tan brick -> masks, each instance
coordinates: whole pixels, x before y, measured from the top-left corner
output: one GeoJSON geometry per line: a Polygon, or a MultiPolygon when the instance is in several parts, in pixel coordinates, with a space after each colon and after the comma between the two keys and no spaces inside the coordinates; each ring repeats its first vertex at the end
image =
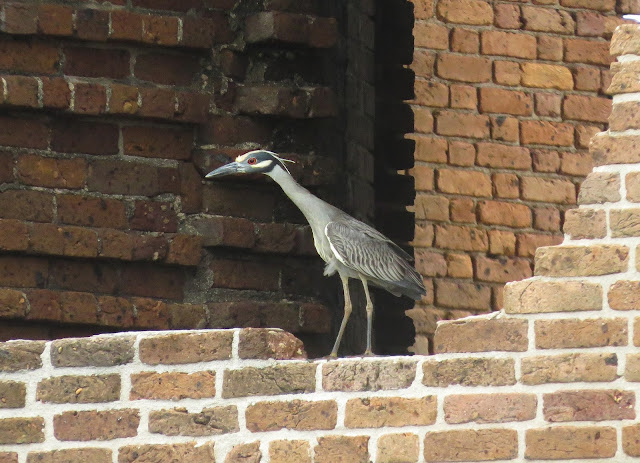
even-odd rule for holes
{"type": "Polygon", "coordinates": [[[564,7],[573,8],[583,8],[604,11],[610,11],[615,5],[615,0],[560,0],[560,4],[564,7]]]}
{"type": "Polygon", "coordinates": [[[436,117],[436,131],[439,135],[450,136],[455,136],[477,138],[488,138],[490,123],[488,116],[451,111],[441,111],[436,117]]]}
{"type": "Polygon", "coordinates": [[[449,90],[447,86],[438,82],[424,81],[416,81],[414,86],[415,98],[411,101],[415,104],[434,107],[446,107],[449,102],[449,90]]]}
{"type": "Polygon", "coordinates": [[[472,224],[476,224],[476,206],[472,198],[459,197],[457,198],[452,198],[450,202],[450,216],[452,221],[472,224]]]}
{"type": "Polygon", "coordinates": [[[214,443],[205,443],[199,446],[194,442],[183,443],[160,445],[161,444],[138,445],[126,445],[119,448],[118,463],[166,462],[197,463],[215,461],[214,447],[214,443]]]}
{"type": "Polygon", "coordinates": [[[611,210],[609,214],[611,234],[612,237],[629,237],[640,236],[640,225],[638,221],[640,218],[640,209],[622,209],[620,210],[611,210]]]}
{"type": "Polygon", "coordinates": [[[318,443],[314,448],[314,463],[370,463],[368,449],[369,436],[326,436],[317,438],[318,443]]]}
{"type": "Polygon", "coordinates": [[[471,259],[469,255],[465,254],[456,254],[450,253],[446,255],[447,271],[447,276],[454,278],[473,278],[473,269],[471,259]]]}
{"type": "Polygon", "coordinates": [[[70,411],[55,415],[53,419],[54,433],[57,440],[64,441],[112,440],[112,439],[133,437],[137,435],[140,418],[138,410],[106,410],[104,411],[70,411]]]}
{"type": "Polygon", "coordinates": [[[547,320],[536,320],[535,325],[535,331],[536,347],[540,349],[575,348],[583,348],[627,345],[628,341],[627,319],[604,319],[598,318],[579,320],[569,319],[547,320]]]}
{"type": "Polygon", "coordinates": [[[419,437],[411,433],[405,433],[401,434],[386,434],[379,437],[377,443],[377,456],[376,463],[416,463],[419,458],[419,437]]]}
{"type": "Polygon", "coordinates": [[[631,425],[623,427],[622,432],[622,447],[625,454],[634,457],[640,457],[640,424],[631,425]]]}
{"type": "Polygon", "coordinates": [[[481,142],[477,144],[477,164],[484,167],[503,168],[508,169],[531,170],[531,156],[528,148],[516,146],[512,146],[496,143],[481,142]]]}
{"type": "Polygon", "coordinates": [[[436,55],[433,51],[420,49],[416,48],[413,54],[413,60],[409,68],[414,72],[416,76],[428,78],[433,76],[434,71],[434,67],[436,55]]]}
{"type": "Polygon", "coordinates": [[[235,445],[227,454],[223,463],[260,463],[262,455],[260,448],[260,442],[252,442],[250,443],[244,443],[235,445]]]}
{"type": "Polygon", "coordinates": [[[497,255],[502,255],[511,256],[516,254],[516,238],[515,234],[509,231],[497,230],[489,230],[489,248],[490,254],[497,255]]]}
{"type": "Polygon", "coordinates": [[[448,143],[446,139],[437,138],[422,136],[414,136],[415,143],[416,143],[414,155],[416,160],[426,162],[447,163],[447,155],[448,143]]]}
{"type": "Polygon", "coordinates": [[[29,452],[27,455],[27,463],[82,463],[86,462],[99,463],[113,463],[112,450],[99,448],[75,448],[73,449],[66,449],[50,451],[45,451],[29,452]]]}
{"type": "Polygon", "coordinates": [[[606,92],[609,94],[616,94],[636,92],[640,90],[640,85],[635,77],[640,70],[640,64],[634,60],[630,62],[621,62],[612,63],[611,68],[613,74],[611,82],[606,92]]]}
{"type": "Polygon", "coordinates": [[[415,213],[416,219],[420,220],[424,219],[434,221],[449,221],[449,200],[443,196],[435,195],[428,195],[420,194],[422,195],[417,195],[414,201],[415,213]]]}
{"type": "Polygon", "coordinates": [[[589,239],[604,238],[607,232],[606,225],[606,214],[604,210],[584,209],[572,209],[565,212],[564,233],[570,235],[571,239],[589,239]]]}
{"type": "Polygon", "coordinates": [[[449,163],[453,165],[464,166],[473,166],[475,162],[476,152],[474,145],[470,143],[459,141],[451,141],[449,148],[449,163]]]}
{"type": "Polygon", "coordinates": [[[491,80],[491,61],[486,58],[464,55],[457,55],[442,53],[438,55],[436,62],[436,73],[441,78],[455,81],[475,83],[488,82],[491,80]]]}
{"type": "Polygon", "coordinates": [[[142,362],[153,365],[158,364],[176,364],[193,363],[229,359],[231,355],[231,345],[233,336],[232,332],[218,331],[213,331],[205,333],[181,333],[166,335],[158,335],[144,338],[140,341],[139,354],[142,362]]]}
{"type": "Polygon", "coordinates": [[[611,202],[615,202],[620,201],[620,178],[618,173],[614,172],[591,172],[582,183],[578,197],[579,204],[589,204],[611,202]]]}
{"type": "Polygon", "coordinates": [[[131,387],[130,400],[146,399],[165,400],[180,400],[188,398],[196,399],[205,398],[210,398],[215,396],[215,371],[201,371],[196,373],[168,372],[159,373],[155,372],[142,372],[131,375],[131,387]]]}
{"type": "Polygon", "coordinates": [[[414,25],[414,46],[433,49],[440,49],[447,50],[449,47],[449,31],[446,27],[436,23],[424,22],[416,22],[414,25]]]}
{"type": "Polygon", "coordinates": [[[621,131],[640,128],[640,116],[637,115],[640,108],[640,103],[636,102],[621,102],[614,105],[609,118],[610,131],[621,131]]]}
{"type": "Polygon", "coordinates": [[[532,271],[530,261],[522,258],[501,256],[494,258],[490,257],[478,256],[475,260],[475,276],[477,280],[482,281],[498,283],[505,283],[509,281],[521,280],[532,276],[532,271]]]}
{"type": "Polygon", "coordinates": [[[559,235],[547,235],[528,233],[524,233],[517,236],[517,252],[518,256],[529,258],[534,257],[536,249],[543,246],[549,246],[558,245],[563,241],[563,237],[559,235]]]}
{"type": "Polygon", "coordinates": [[[362,360],[325,363],[322,367],[322,379],[323,389],[327,391],[369,391],[402,389],[410,386],[415,377],[417,365],[415,361],[377,359],[372,361],[362,360]]]}
{"type": "Polygon", "coordinates": [[[570,181],[565,179],[559,179],[527,176],[521,178],[522,195],[523,199],[532,201],[549,202],[564,204],[576,204],[576,192],[574,184],[570,181]]]}
{"type": "Polygon", "coordinates": [[[507,29],[520,29],[522,25],[520,14],[520,9],[518,5],[506,4],[498,4],[494,6],[495,21],[494,22],[497,27],[507,29]]]}
{"type": "Polygon", "coordinates": [[[432,432],[427,432],[424,441],[424,457],[426,461],[481,461],[514,459],[518,452],[518,442],[517,431],[508,429],[485,429],[477,430],[466,429],[462,430],[456,430],[432,432]]]}
{"type": "Polygon", "coordinates": [[[44,442],[45,438],[43,430],[45,426],[44,419],[39,416],[34,418],[4,418],[0,419],[0,445],[15,444],[24,444],[44,442]]]}
{"type": "Polygon", "coordinates": [[[640,382],[640,354],[626,354],[625,372],[624,377],[626,381],[635,382],[640,382]]]}
{"type": "MultiPolygon", "coordinates": [[[[25,383],[12,381],[0,381],[0,409],[11,408],[21,408],[25,406],[26,398],[26,387],[25,383]]],[[[0,457],[0,463],[2,460],[0,457]]]]}
{"type": "Polygon", "coordinates": [[[481,34],[481,50],[484,55],[494,55],[528,59],[535,59],[537,52],[537,45],[536,38],[531,35],[526,35],[521,33],[497,31],[483,31],[481,34]]]}
{"type": "Polygon", "coordinates": [[[376,428],[388,426],[393,427],[429,425],[435,423],[437,412],[437,402],[435,396],[427,396],[415,399],[409,398],[393,397],[389,398],[385,397],[359,398],[348,400],[346,405],[345,426],[349,428],[376,428]]]}
{"type": "Polygon", "coordinates": [[[18,463],[18,453],[14,452],[0,452],[0,462],[3,463],[18,463]]]}
{"type": "Polygon", "coordinates": [[[555,146],[572,146],[574,141],[574,129],[571,124],[558,122],[544,121],[520,121],[521,141],[524,144],[535,144],[555,146]]]}
{"type": "Polygon", "coordinates": [[[560,211],[554,207],[533,207],[534,219],[534,228],[545,231],[558,232],[560,231],[560,211]]]}
{"type": "Polygon", "coordinates": [[[482,201],[478,203],[479,217],[482,223],[492,225],[503,225],[508,227],[519,228],[530,227],[532,222],[531,211],[528,206],[522,204],[497,201],[482,201]]]}
{"type": "Polygon", "coordinates": [[[472,282],[449,280],[436,280],[435,298],[438,305],[455,309],[472,310],[486,311],[490,310],[491,292],[490,287],[472,282]]]}
{"type": "Polygon", "coordinates": [[[522,6],[522,15],[525,25],[524,29],[539,32],[550,32],[562,34],[574,34],[575,22],[570,14],[565,11],[553,8],[543,8],[531,6],[522,6]]]}
{"type": "Polygon", "coordinates": [[[622,420],[635,418],[635,392],[618,390],[577,390],[575,391],[565,391],[543,394],[543,413],[546,420],[552,422],[622,420]]]}
{"type": "Polygon", "coordinates": [[[596,166],[611,164],[616,164],[635,163],[640,162],[640,137],[636,136],[630,136],[612,137],[606,132],[602,132],[596,134],[592,139],[590,145],[590,152],[596,166]]]}
{"type": "Polygon", "coordinates": [[[290,429],[303,431],[335,429],[337,419],[337,405],[335,401],[310,401],[292,400],[294,401],[259,402],[248,407],[246,411],[246,426],[250,431],[255,432],[273,431],[283,429],[290,429]]]}
{"type": "Polygon", "coordinates": [[[636,202],[640,202],[640,172],[633,172],[626,175],[625,180],[625,184],[627,192],[626,196],[629,201],[636,202]]]}
{"type": "Polygon", "coordinates": [[[452,395],[445,397],[444,404],[445,422],[452,424],[467,423],[471,422],[478,423],[498,423],[530,420],[535,418],[537,407],[537,398],[535,394],[508,393],[480,394],[452,395]]]}
{"type": "Polygon", "coordinates": [[[503,113],[515,115],[531,115],[533,110],[533,99],[531,95],[520,91],[516,91],[487,87],[480,88],[480,108],[483,113],[503,113]]]}
{"type": "Polygon", "coordinates": [[[41,355],[44,350],[46,343],[42,341],[9,341],[0,343],[0,372],[15,372],[25,370],[34,370],[42,367],[41,355]]]}
{"type": "Polygon", "coordinates": [[[521,66],[521,84],[526,87],[530,87],[563,90],[572,90],[574,85],[573,77],[570,70],[565,66],[536,63],[523,63],[521,66]]]}
{"type": "Polygon", "coordinates": [[[423,381],[424,386],[443,387],[459,384],[465,386],[502,386],[515,384],[515,368],[513,359],[499,358],[458,358],[454,359],[435,360],[427,359],[423,365],[423,381]]]}
{"type": "Polygon", "coordinates": [[[563,113],[564,119],[568,119],[591,122],[606,123],[611,112],[611,100],[607,98],[579,95],[568,95],[564,97],[563,108],[563,113]]]}
{"type": "Polygon", "coordinates": [[[51,361],[54,367],[80,367],[89,366],[104,367],[120,365],[129,363],[133,360],[134,352],[133,345],[136,338],[132,336],[119,336],[115,337],[99,337],[76,339],[67,339],[54,341],[51,346],[51,361]]]}
{"type": "Polygon", "coordinates": [[[493,23],[493,10],[490,3],[482,0],[464,0],[460,1],[454,0],[442,0],[437,3],[437,12],[438,18],[448,23],[452,23],[476,25],[489,25],[493,23]]]}
{"type": "Polygon", "coordinates": [[[120,377],[117,373],[108,375],[78,376],[69,375],[52,377],[41,380],[37,385],[36,400],[47,403],[89,403],[112,402],[120,399],[120,377]]]}
{"type": "Polygon", "coordinates": [[[616,281],[610,288],[608,294],[608,302],[610,307],[615,310],[635,310],[640,308],[640,282],[634,281],[616,281]]]}
{"type": "Polygon", "coordinates": [[[184,408],[180,408],[160,410],[154,410],[149,413],[149,432],[161,434],[169,436],[210,436],[235,432],[239,430],[238,417],[238,413],[235,406],[225,406],[223,407],[215,407],[205,408],[200,412],[190,413],[184,408]]]}
{"type": "Polygon", "coordinates": [[[274,359],[279,360],[302,359],[306,358],[303,343],[293,335],[284,331],[280,330],[256,328],[248,328],[241,331],[239,337],[238,356],[242,359],[274,359]]]}
{"type": "Polygon", "coordinates": [[[640,346],[640,317],[636,317],[634,321],[633,330],[634,334],[633,339],[633,343],[636,347],[640,346]]]}
{"type": "Polygon", "coordinates": [[[439,190],[445,193],[485,197],[491,196],[492,187],[490,177],[486,174],[482,172],[466,170],[438,169],[437,186],[439,190]]]}
{"type": "Polygon", "coordinates": [[[236,370],[226,370],[224,374],[222,395],[224,398],[243,397],[255,395],[273,395],[311,392],[315,391],[315,374],[316,366],[312,364],[300,363],[289,363],[280,365],[262,368],[248,367],[236,370]]]}
{"type": "Polygon", "coordinates": [[[591,246],[558,246],[537,248],[535,260],[535,274],[547,276],[589,276],[604,275],[623,272],[628,269],[629,250],[626,246],[612,245],[593,245],[591,246]]]}
{"type": "Polygon", "coordinates": [[[599,458],[614,457],[617,447],[615,427],[583,427],[561,426],[541,429],[527,429],[525,436],[526,447],[525,454],[526,459],[543,459],[547,460],[566,459],[569,454],[571,458],[599,458]]]}
{"type": "Polygon", "coordinates": [[[474,250],[479,251],[488,249],[488,239],[486,231],[463,226],[451,225],[437,225],[435,230],[436,234],[435,245],[439,248],[443,249],[474,250]]]}
{"type": "Polygon", "coordinates": [[[613,381],[618,377],[617,372],[618,361],[616,354],[588,354],[566,354],[523,358],[521,368],[521,382],[528,385],[548,383],[591,382],[598,382],[613,381]]]}
{"type": "Polygon", "coordinates": [[[276,440],[269,443],[269,455],[271,463],[311,463],[311,448],[309,442],[305,440],[276,440]]]}
{"type": "Polygon", "coordinates": [[[410,109],[412,109],[414,116],[414,131],[420,133],[433,133],[434,120],[432,112],[429,108],[425,108],[420,106],[414,106],[410,109]]]}
{"type": "Polygon", "coordinates": [[[522,71],[518,63],[507,61],[496,60],[494,63],[494,81],[499,84],[512,86],[520,84],[522,71]]]}
{"type": "Polygon", "coordinates": [[[458,321],[454,320],[438,324],[434,338],[434,353],[471,352],[508,351],[522,352],[527,350],[528,346],[527,328],[528,324],[526,320],[509,319],[477,320],[470,319],[458,321]]]}
{"type": "Polygon", "coordinates": [[[558,312],[568,312],[590,310],[602,310],[602,288],[599,284],[577,281],[552,282],[536,280],[510,283],[505,287],[504,302],[504,308],[507,313],[535,313],[558,312]]]}
{"type": "Polygon", "coordinates": [[[615,32],[612,38],[611,47],[611,55],[636,54],[640,51],[640,38],[635,24],[623,24],[615,32]]]}
{"type": "Polygon", "coordinates": [[[564,52],[563,47],[563,42],[562,38],[548,35],[542,35],[538,37],[537,57],[541,60],[562,61],[564,52]]]}

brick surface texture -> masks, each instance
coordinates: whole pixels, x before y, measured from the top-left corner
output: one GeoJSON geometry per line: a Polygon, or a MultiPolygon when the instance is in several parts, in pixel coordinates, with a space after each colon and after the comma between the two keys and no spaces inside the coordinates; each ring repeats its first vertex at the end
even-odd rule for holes
{"type": "MultiPolygon", "coordinates": [[[[411,350],[420,353],[439,351],[433,338],[437,321],[503,309],[503,284],[532,276],[535,248],[561,243],[562,227],[575,238],[601,235],[605,223],[582,219],[593,228],[578,226],[579,216],[569,214],[580,192],[580,202],[602,203],[607,195],[600,182],[592,187],[582,181],[591,171],[593,163],[588,147],[591,136],[606,128],[613,103],[607,90],[611,79],[609,41],[616,26],[624,23],[620,13],[637,10],[635,2],[595,1],[526,1],[517,2],[412,0],[415,14],[414,31],[415,45],[411,67],[415,74],[415,98],[404,101],[414,114],[414,129],[405,136],[414,140],[416,165],[411,172],[416,185],[414,246],[417,256],[428,251],[427,263],[417,266],[435,295],[427,294],[409,313],[416,327],[416,341],[411,350]],[[454,265],[437,268],[434,262],[460,258],[461,253],[471,261],[469,272],[460,272],[454,265]],[[467,301],[458,295],[460,286],[473,284],[476,296],[467,301]],[[438,154],[422,155],[422,146],[438,145],[438,154]]],[[[631,92],[637,67],[625,63],[611,91],[631,92]]],[[[619,106],[620,127],[630,126],[638,112],[631,104],[619,106]]],[[[620,194],[612,179],[611,194],[620,194]]]]}

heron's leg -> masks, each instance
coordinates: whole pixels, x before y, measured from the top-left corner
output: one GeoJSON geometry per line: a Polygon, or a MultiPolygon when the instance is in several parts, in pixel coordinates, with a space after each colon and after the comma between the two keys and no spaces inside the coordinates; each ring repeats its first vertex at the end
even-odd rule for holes
{"type": "Polygon", "coordinates": [[[360,274],[360,278],[363,284],[364,289],[366,297],[367,330],[367,346],[364,355],[373,355],[372,348],[372,328],[373,308],[373,304],[369,293],[367,280],[360,274]]]}
{"type": "Polygon", "coordinates": [[[350,296],[349,289],[348,277],[340,275],[343,287],[344,297],[345,303],[343,320],[342,320],[338,335],[330,355],[332,357],[337,357],[338,350],[347,322],[352,311],[352,305],[350,296]]]}

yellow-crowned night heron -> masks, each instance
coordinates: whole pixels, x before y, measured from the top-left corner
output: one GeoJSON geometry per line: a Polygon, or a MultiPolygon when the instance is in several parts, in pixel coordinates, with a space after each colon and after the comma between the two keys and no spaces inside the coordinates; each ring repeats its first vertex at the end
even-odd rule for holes
{"type": "Polygon", "coordinates": [[[235,161],[212,171],[205,178],[212,178],[233,174],[262,173],[271,177],[302,212],[311,226],[315,247],[319,255],[327,263],[323,274],[328,277],[337,271],[342,281],[345,302],[344,315],[331,355],[336,357],[344,330],[352,309],[348,283],[349,278],[361,279],[366,296],[367,328],[367,344],[365,355],[372,355],[371,343],[373,307],[368,288],[368,282],[383,288],[397,296],[405,295],[418,301],[426,291],[421,276],[409,262],[412,258],[389,239],[379,232],[313,195],[294,180],[283,162],[291,162],[270,151],[256,150],[237,157],[235,161]]]}

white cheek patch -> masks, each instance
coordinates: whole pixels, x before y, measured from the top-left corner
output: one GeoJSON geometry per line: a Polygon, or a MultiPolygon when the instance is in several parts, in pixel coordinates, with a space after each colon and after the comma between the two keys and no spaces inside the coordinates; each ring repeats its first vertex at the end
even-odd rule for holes
{"type": "Polygon", "coordinates": [[[252,167],[257,168],[264,168],[271,164],[272,161],[268,160],[264,160],[266,161],[260,161],[262,162],[253,165],[252,167]]]}
{"type": "Polygon", "coordinates": [[[237,162],[241,162],[248,158],[251,153],[251,152],[247,153],[246,153],[237,157],[236,157],[235,161],[237,162]]]}

